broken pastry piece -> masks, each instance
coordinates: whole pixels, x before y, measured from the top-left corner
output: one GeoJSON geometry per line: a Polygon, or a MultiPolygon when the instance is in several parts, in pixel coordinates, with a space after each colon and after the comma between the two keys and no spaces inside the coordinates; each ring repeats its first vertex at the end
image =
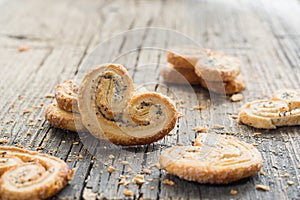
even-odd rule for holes
{"type": "Polygon", "coordinates": [[[236,138],[231,136],[218,135],[214,134],[200,134],[196,139],[194,145],[196,146],[174,146],[163,151],[159,160],[160,166],[170,174],[175,175],[186,180],[199,182],[199,183],[222,184],[230,183],[256,174],[262,168],[262,159],[261,155],[253,145],[240,141],[236,138]]]}
{"type": "Polygon", "coordinates": [[[72,178],[74,171],[69,169],[69,168],[65,162],[55,157],[14,147],[10,147],[0,146],[0,186],[0,197],[2,200],[11,199],[47,199],[54,195],[65,187],[70,179],[72,178]]]}
{"type": "Polygon", "coordinates": [[[289,126],[300,125],[300,108],[290,108],[288,101],[274,100],[260,100],[254,101],[246,104],[240,109],[239,116],[239,121],[244,124],[257,128],[270,129],[275,129],[281,126],[289,126]]]}
{"type": "Polygon", "coordinates": [[[83,124],[89,130],[92,135],[101,140],[108,140],[115,144],[124,146],[148,144],[160,140],[173,129],[177,121],[178,113],[172,101],[167,97],[161,94],[153,92],[147,92],[138,94],[134,94],[134,87],[131,79],[128,75],[127,71],[123,66],[114,64],[103,65],[91,70],[84,78],[79,88],[78,100],[79,110],[83,124]]]}
{"type": "Polygon", "coordinates": [[[71,80],[70,80],[63,82],[63,83],[56,86],[55,95],[56,100],[59,107],[64,110],[70,112],[78,112],[77,97],[78,90],[78,86],[71,80]]]}

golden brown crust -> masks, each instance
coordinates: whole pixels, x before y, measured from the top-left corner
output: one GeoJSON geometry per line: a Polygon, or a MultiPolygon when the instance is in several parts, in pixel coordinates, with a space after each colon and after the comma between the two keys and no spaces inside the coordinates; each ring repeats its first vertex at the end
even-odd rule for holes
{"type": "Polygon", "coordinates": [[[298,108],[300,108],[300,90],[298,89],[282,89],[274,92],[272,98],[274,100],[279,100],[286,101],[291,109],[298,108]]]}
{"type": "Polygon", "coordinates": [[[251,145],[240,141],[238,139],[231,136],[227,136],[204,134],[200,134],[195,141],[195,146],[176,146],[169,148],[162,152],[159,160],[160,166],[170,174],[172,174],[184,179],[192,181],[196,181],[201,183],[220,184],[224,184],[239,180],[240,179],[251,176],[258,172],[261,168],[262,164],[262,158],[258,150],[251,145]]]}
{"type": "Polygon", "coordinates": [[[175,68],[172,64],[167,65],[169,66],[163,68],[160,73],[165,82],[169,83],[180,84],[185,84],[198,85],[200,82],[199,77],[195,74],[194,69],[190,69],[178,67],[175,68]]]}
{"type": "Polygon", "coordinates": [[[195,66],[195,71],[197,75],[203,78],[208,81],[224,81],[226,82],[234,80],[240,73],[241,62],[235,57],[226,55],[219,52],[211,51],[207,51],[207,56],[204,57],[200,59],[199,60],[195,66]]]}
{"type": "Polygon", "coordinates": [[[286,101],[274,100],[258,100],[246,104],[240,109],[239,116],[239,121],[244,124],[258,128],[269,129],[275,129],[280,126],[289,126],[300,125],[300,109],[296,108],[295,109],[291,109],[286,101]]]}
{"type": "Polygon", "coordinates": [[[65,162],[55,157],[14,147],[9,147],[1,146],[0,149],[1,158],[3,162],[0,163],[0,170],[1,174],[0,183],[0,196],[2,200],[11,199],[16,199],[20,200],[25,199],[46,199],[52,196],[64,188],[73,175],[73,170],[70,170],[65,162]]]}
{"type": "Polygon", "coordinates": [[[114,64],[109,64],[100,66],[92,70],[85,77],[79,89],[78,101],[79,103],[79,110],[82,117],[82,122],[95,137],[102,140],[108,140],[116,144],[125,146],[147,144],[154,142],[162,138],[170,132],[174,128],[177,118],[177,112],[170,99],[160,94],[151,92],[133,95],[134,90],[132,82],[128,75],[126,70],[123,66],[114,64]],[[103,88],[109,88],[104,90],[98,89],[99,85],[103,88]],[[113,89],[118,86],[120,89],[113,89]],[[103,110],[100,108],[106,108],[103,110]]]}
{"type": "Polygon", "coordinates": [[[48,106],[45,111],[45,117],[50,123],[54,127],[66,130],[77,132],[84,131],[86,130],[81,122],[80,117],[81,116],[77,113],[68,112],[64,110],[63,110],[55,103],[53,103],[48,106]]]}
{"type": "Polygon", "coordinates": [[[206,52],[206,50],[202,48],[194,46],[177,46],[179,47],[174,47],[169,50],[167,54],[167,61],[172,64],[176,67],[179,67],[187,69],[194,70],[194,67],[198,61],[201,57],[205,56],[206,52]]]}
{"type": "Polygon", "coordinates": [[[220,82],[204,80],[203,78],[200,78],[200,85],[205,88],[211,91],[218,93],[224,93],[224,92],[228,95],[240,92],[246,88],[243,77],[244,76],[240,75],[233,80],[228,82],[220,82]]]}
{"type": "Polygon", "coordinates": [[[72,80],[68,80],[63,83],[56,86],[55,95],[56,100],[59,107],[64,110],[70,112],[78,112],[78,106],[77,99],[78,87],[72,80]]]}

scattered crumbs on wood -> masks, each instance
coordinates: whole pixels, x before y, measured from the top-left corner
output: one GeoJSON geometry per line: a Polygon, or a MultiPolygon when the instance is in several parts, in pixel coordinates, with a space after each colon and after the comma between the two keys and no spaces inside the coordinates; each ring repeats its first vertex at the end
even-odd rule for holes
{"type": "Polygon", "coordinates": [[[153,190],[156,188],[153,186],[151,186],[150,189],[153,190]]]}
{"type": "Polygon", "coordinates": [[[18,49],[18,52],[25,52],[29,50],[29,47],[27,45],[23,45],[19,47],[18,47],[17,51],[18,49]]]}
{"type": "Polygon", "coordinates": [[[265,175],[265,173],[262,168],[259,173],[261,174],[259,175],[265,175]]]}
{"type": "Polygon", "coordinates": [[[67,162],[72,162],[72,160],[71,159],[67,159],[67,162]]]}
{"type": "Polygon", "coordinates": [[[286,177],[290,177],[290,174],[286,173],[282,176],[286,177]]]}
{"type": "Polygon", "coordinates": [[[79,154],[76,159],[77,160],[81,160],[83,157],[83,155],[79,154]]]}
{"type": "Polygon", "coordinates": [[[26,110],[24,110],[23,113],[24,114],[32,113],[32,110],[28,109],[26,110]]]}
{"type": "Polygon", "coordinates": [[[40,146],[35,149],[37,150],[43,150],[44,148],[44,146],[40,146]]]}
{"type": "Polygon", "coordinates": [[[207,132],[208,128],[206,127],[201,126],[193,128],[194,131],[200,133],[202,133],[207,132]]]}
{"type": "Polygon", "coordinates": [[[109,159],[114,159],[115,157],[115,156],[111,154],[107,157],[109,157],[109,159]]]}
{"type": "Polygon", "coordinates": [[[199,106],[195,106],[191,109],[194,110],[202,110],[206,109],[206,107],[202,105],[197,105],[199,106]]]}
{"type": "Polygon", "coordinates": [[[223,129],[226,128],[222,125],[215,125],[211,128],[216,129],[223,129]]]}
{"type": "Polygon", "coordinates": [[[269,191],[270,189],[270,187],[265,185],[258,184],[258,186],[257,184],[255,188],[258,190],[269,191]]]}
{"type": "Polygon", "coordinates": [[[14,107],[14,104],[11,104],[10,108],[11,106],[11,109],[14,109],[15,105],[14,107]]]}
{"type": "Polygon", "coordinates": [[[129,190],[125,189],[124,188],[123,193],[125,196],[132,196],[133,194],[133,192],[129,190]]]}
{"type": "Polygon", "coordinates": [[[110,174],[111,173],[115,171],[115,168],[111,166],[109,166],[107,170],[110,174]]]}
{"type": "Polygon", "coordinates": [[[122,165],[129,165],[129,162],[127,161],[122,161],[122,165]]]}
{"type": "Polygon", "coordinates": [[[144,175],[138,174],[136,174],[135,178],[134,176],[134,181],[137,185],[141,185],[145,182],[144,175]]]}
{"type": "Polygon", "coordinates": [[[292,181],[287,181],[288,185],[293,185],[295,183],[292,181]]]}
{"type": "Polygon", "coordinates": [[[298,166],[298,169],[300,169],[300,163],[298,166]]]}
{"type": "Polygon", "coordinates": [[[232,115],[230,116],[234,119],[238,119],[238,115],[232,115]]]}
{"type": "Polygon", "coordinates": [[[251,136],[256,137],[257,137],[261,135],[263,133],[259,132],[256,132],[251,136]]]}
{"type": "Polygon", "coordinates": [[[125,171],[130,174],[131,172],[132,174],[132,169],[130,168],[127,169],[129,170],[125,171]]]}
{"type": "Polygon", "coordinates": [[[8,140],[4,138],[0,138],[0,144],[4,144],[8,143],[8,140]]]}
{"type": "Polygon", "coordinates": [[[80,142],[77,141],[73,142],[73,145],[78,145],[79,143],[80,142]]]}
{"type": "Polygon", "coordinates": [[[33,122],[31,122],[27,125],[30,126],[34,126],[36,124],[33,122]]]}
{"type": "Polygon", "coordinates": [[[241,93],[236,94],[232,95],[230,99],[231,99],[232,102],[237,102],[243,100],[244,97],[243,96],[241,93]]]}
{"type": "Polygon", "coordinates": [[[39,105],[37,106],[30,106],[35,109],[39,109],[43,107],[39,105]]]}
{"type": "Polygon", "coordinates": [[[46,94],[44,97],[47,98],[55,98],[55,95],[51,93],[46,94]]]}
{"type": "Polygon", "coordinates": [[[231,195],[235,195],[239,192],[237,190],[231,189],[230,192],[231,195]]]}
{"type": "Polygon", "coordinates": [[[24,97],[25,96],[19,95],[18,98],[18,100],[22,100],[24,97]]]}
{"type": "Polygon", "coordinates": [[[143,169],[143,173],[145,174],[149,174],[147,175],[151,174],[151,170],[147,169],[143,169]]]}
{"type": "Polygon", "coordinates": [[[171,186],[174,186],[175,184],[175,182],[171,180],[167,179],[164,179],[163,182],[163,184],[171,186]]]}
{"type": "Polygon", "coordinates": [[[253,146],[258,146],[258,144],[256,143],[252,143],[253,146]]]}
{"type": "Polygon", "coordinates": [[[146,155],[150,155],[150,152],[146,152],[146,155]]]}
{"type": "Polygon", "coordinates": [[[122,185],[126,183],[126,177],[127,176],[123,175],[122,174],[121,179],[119,182],[120,185],[122,185]]]}
{"type": "Polygon", "coordinates": [[[230,135],[235,135],[235,132],[227,130],[226,130],[225,134],[230,135]]]}

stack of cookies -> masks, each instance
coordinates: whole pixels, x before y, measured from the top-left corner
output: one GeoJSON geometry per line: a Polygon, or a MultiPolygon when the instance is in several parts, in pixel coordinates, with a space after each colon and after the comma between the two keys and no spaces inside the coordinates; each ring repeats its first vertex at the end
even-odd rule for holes
{"type": "Polygon", "coordinates": [[[241,62],[237,58],[207,49],[197,47],[189,46],[184,46],[182,47],[177,47],[170,49],[167,55],[168,66],[161,71],[161,75],[165,82],[171,83],[184,84],[198,85],[199,84],[203,87],[211,91],[218,93],[232,94],[237,93],[245,89],[244,79],[240,73],[241,62]]]}

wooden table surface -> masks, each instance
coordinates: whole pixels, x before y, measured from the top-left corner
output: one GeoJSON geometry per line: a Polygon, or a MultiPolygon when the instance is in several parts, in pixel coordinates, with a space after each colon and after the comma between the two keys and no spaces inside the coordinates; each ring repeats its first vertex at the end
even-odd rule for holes
{"type": "MultiPolygon", "coordinates": [[[[132,198],[161,199],[300,199],[300,136],[299,127],[285,127],[270,131],[260,130],[238,124],[231,116],[238,114],[239,107],[248,101],[270,97],[273,91],[282,88],[299,88],[300,78],[300,1],[294,0],[287,1],[261,0],[208,0],[171,1],[161,0],[130,0],[126,1],[118,0],[67,0],[63,1],[57,0],[0,0],[0,120],[0,137],[8,140],[7,145],[18,146],[54,155],[66,161],[70,167],[76,168],[74,178],[66,188],[54,197],[54,199],[94,199],[98,198],[109,199],[124,199],[123,189],[127,189],[133,192],[132,198]],[[106,46],[100,57],[88,56],[98,44],[121,32],[138,27],[160,27],[175,30],[188,36],[203,46],[222,51],[239,57],[243,62],[242,73],[245,78],[247,89],[242,92],[245,98],[242,102],[233,103],[227,99],[217,106],[226,108],[226,112],[217,113],[208,101],[209,93],[205,90],[194,86],[198,100],[194,99],[185,87],[171,86],[188,101],[180,109],[185,115],[178,123],[172,134],[156,144],[143,147],[124,156],[121,152],[113,151],[115,158],[109,159],[95,160],[82,143],[77,133],[67,132],[51,127],[44,117],[44,108],[55,99],[45,97],[46,94],[53,93],[56,84],[68,79],[78,79],[86,72],[84,67],[118,55],[123,49],[130,49],[149,45],[167,48],[177,42],[166,34],[158,35],[148,29],[143,30],[143,34],[131,39],[121,36],[122,40],[106,46]],[[150,166],[157,162],[161,149],[156,147],[170,146],[180,143],[190,146],[196,134],[193,128],[199,126],[211,127],[215,123],[224,125],[225,129],[244,141],[256,144],[263,157],[263,170],[266,174],[259,174],[228,185],[208,185],[189,182],[167,174],[163,171],[150,166]],[[118,184],[120,175],[128,175],[129,182],[137,173],[142,173],[144,169],[151,169],[151,175],[145,175],[146,183],[140,186],[131,183],[127,187],[118,184]],[[270,191],[261,191],[254,189],[257,184],[270,186],[270,191]],[[199,103],[207,107],[203,110],[190,110],[199,103]],[[175,182],[174,187],[162,183],[165,178],[175,182]],[[107,171],[109,165],[117,169],[111,175],[107,171]],[[18,48],[28,46],[28,51],[19,52],[18,48]],[[231,189],[239,191],[236,195],[229,194],[231,189]],[[128,160],[129,165],[122,165],[123,160],[128,160]],[[254,137],[254,132],[261,132],[260,136],[254,137]],[[128,173],[129,168],[136,168],[132,173],[128,173]],[[293,181],[294,185],[288,185],[287,181],[293,181]],[[24,113],[28,109],[33,112],[24,113]]],[[[145,81],[161,80],[158,68],[166,63],[165,53],[161,51],[148,52],[141,48],[116,61],[127,66],[136,84],[145,81]],[[146,63],[156,63],[156,68],[139,68],[146,63]]],[[[165,89],[159,86],[156,91],[165,89]]]]}

